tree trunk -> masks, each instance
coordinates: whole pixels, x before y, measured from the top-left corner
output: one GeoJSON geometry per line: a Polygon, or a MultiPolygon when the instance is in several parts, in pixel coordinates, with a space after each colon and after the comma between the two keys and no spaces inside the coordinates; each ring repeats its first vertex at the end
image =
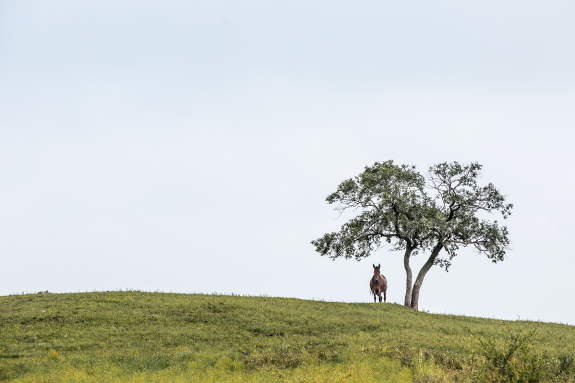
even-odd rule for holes
{"type": "Polygon", "coordinates": [[[405,250],[404,259],[404,265],[406,273],[406,290],[404,302],[404,306],[411,307],[412,287],[412,271],[409,264],[410,258],[413,248],[408,245],[405,250]]]}
{"type": "Polygon", "coordinates": [[[444,244],[438,243],[431,252],[430,256],[426,262],[421,269],[417,277],[413,287],[411,302],[411,308],[418,310],[418,306],[419,292],[425,276],[429,270],[433,265],[439,253],[443,247],[444,244]]]}

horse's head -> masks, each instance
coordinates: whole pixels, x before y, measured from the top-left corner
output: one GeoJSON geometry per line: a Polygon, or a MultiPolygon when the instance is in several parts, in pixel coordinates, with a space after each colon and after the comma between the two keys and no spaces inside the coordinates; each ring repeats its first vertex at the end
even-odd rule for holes
{"type": "Polygon", "coordinates": [[[381,278],[380,269],[380,264],[377,265],[379,266],[375,266],[373,263],[374,273],[375,282],[378,283],[379,283],[379,279],[381,278]]]}

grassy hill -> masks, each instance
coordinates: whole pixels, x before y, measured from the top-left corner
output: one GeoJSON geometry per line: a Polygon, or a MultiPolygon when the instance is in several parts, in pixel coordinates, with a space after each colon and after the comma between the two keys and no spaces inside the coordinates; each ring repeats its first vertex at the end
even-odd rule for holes
{"type": "Polygon", "coordinates": [[[208,295],[191,295],[128,291],[88,293],[16,295],[0,297],[0,380],[19,382],[386,382],[575,382],[575,326],[519,321],[506,321],[418,312],[393,304],[354,304],[279,298],[208,295]]]}

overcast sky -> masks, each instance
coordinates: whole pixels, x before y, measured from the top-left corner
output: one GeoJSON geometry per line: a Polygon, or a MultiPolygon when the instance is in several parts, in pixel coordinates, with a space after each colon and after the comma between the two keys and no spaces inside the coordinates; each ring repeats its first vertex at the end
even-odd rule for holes
{"type": "MultiPolygon", "coordinates": [[[[320,258],[310,241],[339,228],[350,216],[339,216],[324,200],[344,180],[360,173],[365,165],[387,160],[414,165],[422,172],[442,161],[479,162],[484,166],[482,183],[493,182],[516,207],[507,222],[513,247],[504,262],[496,265],[469,250],[460,252],[448,274],[434,266],[421,287],[420,308],[434,312],[512,319],[532,319],[575,324],[573,231],[575,174],[575,3],[571,1],[230,1],[4,1],[0,4],[0,295],[35,291],[66,292],[125,289],[280,296],[368,303],[372,263],[380,263],[388,281],[388,301],[403,303],[405,280],[401,254],[381,250],[362,262],[320,258]]],[[[421,255],[411,261],[417,270],[425,259],[421,255]]]]}

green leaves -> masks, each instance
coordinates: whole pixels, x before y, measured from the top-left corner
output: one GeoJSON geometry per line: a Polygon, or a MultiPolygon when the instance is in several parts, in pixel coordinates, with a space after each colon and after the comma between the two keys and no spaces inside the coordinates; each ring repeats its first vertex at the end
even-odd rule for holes
{"type": "Polygon", "coordinates": [[[479,186],[477,180],[481,175],[481,165],[474,163],[463,166],[456,162],[451,163],[441,163],[430,168],[428,175],[428,191],[433,194],[434,205],[437,212],[433,230],[435,239],[443,244],[451,259],[456,256],[459,247],[473,246],[476,251],[485,255],[495,263],[504,259],[505,253],[510,243],[506,226],[500,227],[496,221],[492,222],[478,219],[479,213],[483,211],[488,213],[499,212],[505,220],[510,215],[513,205],[505,203],[505,197],[490,183],[485,186],[479,186]]]}
{"type": "Polygon", "coordinates": [[[457,162],[437,164],[431,167],[426,178],[416,171],[414,166],[396,165],[390,160],[365,167],[362,173],[341,183],[335,192],[329,195],[326,200],[330,204],[336,204],[336,210],[343,212],[349,208],[359,213],[342,226],[339,232],[327,234],[311,242],[322,256],[328,256],[334,259],[339,257],[361,259],[367,257],[385,241],[392,246],[392,250],[410,249],[429,250],[441,244],[449,255],[448,259],[435,258],[430,261],[447,269],[460,247],[472,246],[477,252],[484,254],[494,262],[502,261],[510,243],[507,228],[496,221],[479,220],[479,212],[499,212],[505,220],[511,213],[513,205],[505,203],[505,197],[490,183],[483,187],[478,184],[482,166],[477,163],[462,165],[457,162]]]}
{"type": "Polygon", "coordinates": [[[343,225],[339,233],[331,233],[311,242],[322,256],[328,256],[334,259],[339,257],[361,259],[370,255],[372,251],[380,247],[382,239],[391,245],[394,250],[420,246],[428,239],[424,233],[429,233],[431,208],[430,199],[425,196],[424,191],[425,179],[411,166],[404,165],[398,166],[393,164],[393,160],[364,167],[364,172],[352,179],[345,180],[338,186],[337,191],[329,195],[326,200],[330,204],[338,204],[336,210],[342,212],[350,208],[361,213],[343,225]]]}

